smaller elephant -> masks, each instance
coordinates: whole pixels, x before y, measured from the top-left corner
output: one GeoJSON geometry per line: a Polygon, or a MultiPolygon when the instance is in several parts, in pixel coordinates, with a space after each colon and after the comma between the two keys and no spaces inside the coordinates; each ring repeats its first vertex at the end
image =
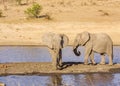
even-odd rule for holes
{"type": "Polygon", "coordinates": [[[107,34],[103,33],[95,33],[93,34],[86,31],[78,34],[77,35],[74,42],[73,46],[73,50],[75,54],[75,55],[80,56],[80,52],[76,50],[78,49],[77,48],[81,45],[81,46],[85,46],[85,53],[84,64],[88,64],[88,59],[90,55],[90,60],[93,64],[97,64],[96,63],[94,60],[94,52],[102,54],[101,55],[101,60],[100,64],[105,64],[105,55],[106,53],[109,57],[109,65],[113,65],[113,43],[111,39],[107,34]]]}
{"type": "Polygon", "coordinates": [[[63,48],[68,45],[69,40],[67,36],[64,34],[59,34],[51,33],[47,33],[43,35],[42,40],[45,45],[47,45],[48,48],[52,58],[52,63],[54,67],[55,65],[55,69],[60,69],[61,68],[63,64],[62,63],[62,48],[63,48]]]}

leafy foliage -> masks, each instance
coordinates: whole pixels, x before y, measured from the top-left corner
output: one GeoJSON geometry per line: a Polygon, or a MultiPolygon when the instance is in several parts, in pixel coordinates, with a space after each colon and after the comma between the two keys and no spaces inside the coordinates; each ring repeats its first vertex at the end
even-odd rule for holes
{"type": "Polygon", "coordinates": [[[42,8],[39,4],[35,3],[32,5],[33,6],[26,9],[28,10],[25,10],[25,12],[29,17],[33,17],[38,18],[39,16],[40,11],[41,13],[42,8]]]}

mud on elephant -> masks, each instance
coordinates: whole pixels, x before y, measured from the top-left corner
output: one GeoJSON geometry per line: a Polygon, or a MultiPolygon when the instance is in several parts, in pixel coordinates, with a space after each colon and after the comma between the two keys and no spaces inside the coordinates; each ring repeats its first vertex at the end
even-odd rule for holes
{"type": "Polygon", "coordinates": [[[113,65],[113,43],[111,39],[107,34],[103,33],[94,33],[94,34],[84,31],[86,32],[84,32],[77,34],[77,35],[74,42],[73,46],[73,50],[75,54],[75,55],[80,56],[80,52],[78,51],[77,50],[79,46],[85,46],[85,51],[84,64],[88,64],[88,59],[90,56],[90,59],[91,63],[96,64],[94,60],[94,52],[101,54],[101,60],[100,64],[105,64],[105,55],[106,53],[109,57],[109,65],[113,65]]]}
{"type": "Polygon", "coordinates": [[[43,35],[42,40],[45,45],[47,45],[48,48],[52,58],[52,63],[53,67],[56,67],[53,69],[61,69],[62,65],[62,48],[63,48],[68,45],[69,40],[67,36],[64,34],[59,34],[51,33],[47,33],[43,35]]]}

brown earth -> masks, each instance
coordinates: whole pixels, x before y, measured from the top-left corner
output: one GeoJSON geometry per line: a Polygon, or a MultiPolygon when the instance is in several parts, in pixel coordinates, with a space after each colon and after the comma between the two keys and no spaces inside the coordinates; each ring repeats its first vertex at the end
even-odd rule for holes
{"type": "Polygon", "coordinates": [[[18,75],[23,75],[27,74],[29,75],[36,74],[40,75],[43,74],[41,75],[46,74],[53,74],[57,73],[62,74],[68,74],[83,73],[119,73],[120,71],[120,64],[115,64],[112,66],[106,65],[108,64],[104,65],[89,65],[77,64],[73,64],[70,66],[62,70],[56,70],[53,68],[51,63],[48,63],[45,62],[41,63],[12,63],[4,64],[0,64],[0,75],[13,75],[11,74],[15,75],[13,74],[18,75]]]}
{"type": "MultiPolygon", "coordinates": [[[[120,38],[119,40],[120,34],[120,1],[118,0],[29,0],[28,5],[25,5],[26,0],[23,0],[22,5],[20,6],[16,5],[15,1],[13,0],[5,0],[4,4],[1,0],[0,3],[0,9],[2,9],[3,15],[4,16],[0,18],[0,45],[44,45],[41,40],[42,33],[43,34],[47,32],[62,33],[63,33],[67,35],[69,37],[70,41],[69,45],[72,45],[76,34],[81,32],[84,31],[88,31],[92,33],[98,33],[103,32],[108,34],[112,38],[114,45],[120,45],[120,38]],[[29,19],[27,18],[24,12],[24,10],[32,5],[33,1],[34,1],[40,4],[43,8],[40,15],[41,16],[48,14],[51,18],[51,20],[45,19],[47,18],[29,19]]],[[[101,65],[92,66],[92,65],[87,66],[80,64],[71,66],[61,71],[55,70],[52,69],[50,63],[17,63],[15,64],[0,64],[0,75],[9,74],[21,74],[26,73],[24,74],[39,73],[75,73],[94,72],[112,72],[116,71],[120,72],[120,65],[118,64],[113,65],[115,66],[101,65]]]]}
{"type": "Polygon", "coordinates": [[[28,5],[25,5],[26,0],[23,0],[22,4],[24,5],[19,6],[18,4],[17,6],[14,0],[5,0],[7,1],[3,4],[1,0],[0,5],[0,9],[2,9],[3,15],[4,16],[0,18],[0,45],[44,45],[41,41],[41,36],[42,34],[47,32],[62,33],[66,34],[69,37],[70,41],[70,45],[74,44],[73,43],[74,38],[76,34],[81,32],[84,31],[88,31],[92,33],[98,33],[103,32],[109,34],[112,39],[114,43],[114,45],[120,45],[120,39],[119,41],[120,33],[120,4],[119,6],[120,1],[116,0],[29,0],[28,5]],[[42,6],[43,10],[41,12],[40,16],[47,14],[50,15],[50,16],[52,20],[48,20],[45,18],[32,19],[28,19],[24,11],[25,10],[32,5],[33,1],[37,2],[38,3],[42,6]]]}

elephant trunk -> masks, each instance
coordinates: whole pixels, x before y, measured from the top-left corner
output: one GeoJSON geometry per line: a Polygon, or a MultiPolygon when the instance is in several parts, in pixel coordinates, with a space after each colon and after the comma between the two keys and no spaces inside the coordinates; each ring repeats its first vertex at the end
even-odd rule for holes
{"type": "Polygon", "coordinates": [[[80,46],[78,46],[73,49],[74,53],[76,56],[80,56],[81,52],[80,54],[80,51],[77,51],[77,48],[80,46]]]}

